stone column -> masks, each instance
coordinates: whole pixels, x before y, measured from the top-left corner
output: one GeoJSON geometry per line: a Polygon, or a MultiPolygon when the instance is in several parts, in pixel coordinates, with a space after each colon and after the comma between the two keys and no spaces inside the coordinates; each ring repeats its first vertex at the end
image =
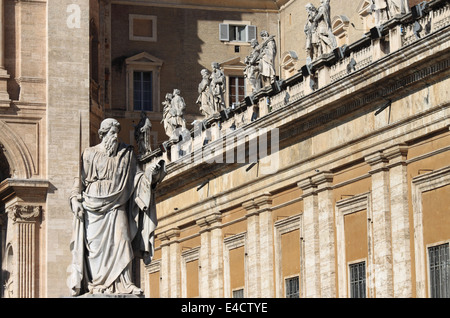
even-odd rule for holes
{"type": "Polygon", "coordinates": [[[254,199],[254,203],[258,206],[259,230],[259,243],[260,255],[259,257],[261,281],[260,283],[261,291],[260,297],[266,298],[270,298],[274,297],[274,260],[273,262],[274,254],[274,244],[273,231],[274,227],[271,206],[272,202],[270,194],[264,194],[254,199]]]}
{"type": "Polygon", "coordinates": [[[199,297],[206,298],[210,297],[210,258],[209,256],[211,247],[210,244],[210,233],[208,230],[208,224],[205,218],[203,217],[195,221],[200,228],[200,232],[201,244],[199,255],[199,297]]]}
{"type": "Polygon", "coordinates": [[[393,284],[392,261],[391,238],[391,223],[390,208],[389,185],[389,174],[386,166],[387,160],[380,151],[366,157],[365,160],[371,165],[371,169],[370,173],[372,181],[372,196],[373,234],[373,253],[374,257],[373,261],[374,269],[375,293],[375,297],[380,298],[393,297],[393,284]]]}
{"type": "Polygon", "coordinates": [[[303,216],[303,235],[304,243],[305,267],[304,271],[305,275],[305,297],[309,298],[316,297],[321,297],[320,270],[319,234],[319,222],[318,211],[317,188],[310,178],[299,181],[298,185],[303,191],[303,203],[304,207],[303,216]]]}
{"type": "Polygon", "coordinates": [[[333,200],[332,183],[333,177],[331,173],[327,172],[324,172],[312,178],[313,183],[317,185],[318,216],[319,230],[320,269],[321,297],[329,298],[336,297],[336,275],[335,252],[335,236],[333,200]]]}
{"type": "Polygon", "coordinates": [[[12,244],[12,248],[14,260],[14,268],[11,274],[13,297],[18,298],[35,298],[37,293],[38,258],[37,254],[39,246],[38,237],[38,231],[37,224],[40,219],[41,211],[41,207],[33,205],[22,205],[16,204],[7,208],[7,212],[9,219],[12,223],[8,235],[7,244],[12,244]]]}
{"type": "Polygon", "coordinates": [[[246,259],[247,263],[247,273],[248,278],[247,297],[252,298],[257,298],[261,297],[261,286],[260,261],[259,232],[259,222],[257,205],[251,200],[243,203],[242,205],[247,211],[246,217],[247,219],[247,238],[246,247],[247,255],[246,259]]]}
{"type": "Polygon", "coordinates": [[[393,276],[394,297],[408,298],[412,296],[411,252],[410,249],[410,230],[408,200],[408,186],[406,160],[406,155],[408,150],[406,145],[398,145],[384,151],[386,157],[389,161],[389,169],[390,199],[392,235],[393,276]]]}
{"type": "Polygon", "coordinates": [[[224,296],[223,289],[224,284],[223,271],[223,244],[221,222],[221,213],[215,213],[205,218],[209,224],[210,228],[210,244],[211,250],[210,257],[211,255],[210,264],[211,292],[210,297],[218,298],[222,298],[224,296]]]}
{"type": "Polygon", "coordinates": [[[200,278],[200,283],[199,290],[201,298],[212,297],[216,298],[223,297],[223,286],[224,282],[223,277],[223,247],[221,223],[221,214],[216,212],[196,220],[196,224],[200,226],[201,244],[199,260],[200,270],[199,276],[200,278]]]}
{"type": "Polygon", "coordinates": [[[159,234],[158,237],[161,242],[161,248],[162,252],[161,261],[161,282],[160,291],[161,297],[165,298],[174,297],[172,298],[181,297],[181,260],[180,245],[177,239],[179,236],[179,230],[175,228],[159,234]]]}

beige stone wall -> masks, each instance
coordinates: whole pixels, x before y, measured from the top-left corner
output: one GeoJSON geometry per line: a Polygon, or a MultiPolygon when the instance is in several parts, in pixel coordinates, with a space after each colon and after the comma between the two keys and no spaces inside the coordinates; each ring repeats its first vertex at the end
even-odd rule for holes
{"type": "MultiPolygon", "coordinates": [[[[449,180],[448,171],[449,97],[444,88],[448,85],[448,44],[443,40],[448,30],[444,27],[406,47],[408,31],[399,39],[395,29],[390,33],[392,46],[389,55],[381,50],[379,41],[370,41],[369,48],[361,48],[372,56],[368,66],[340,80],[327,78],[327,67],[318,67],[319,91],[307,91],[305,82],[303,95],[293,99],[301,84],[295,84],[278,94],[284,98],[287,91],[292,99],[283,104],[277,96],[272,97],[272,109],[256,122],[247,122],[247,128],[280,128],[279,170],[274,174],[264,175],[261,171],[262,163],[251,168],[248,164],[214,165],[203,162],[178,160],[169,164],[169,175],[160,188],[158,204],[160,234],[176,230],[182,237],[185,224],[197,224],[201,241],[199,245],[199,263],[202,268],[200,277],[211,277],[204,274],[204,264],[214,274],[212,263],[222,262],[223,280],[216,285],[205,284],[204,297],[210,297],[223,291],[228,296],[242,269],[234,255],[239,248],[245,251],[244,273],[245,295],[249,297],[284,297],[284,278],[294,274],[291,266],[298,269],[301,297],[349,297],[348,264],[364,259],[366,266],[366,296],[371,297],[424,297],[428,296],[427,259],[427,246],[450,240],[447,231],[438,229],[432,221],[421,222],[431,209],[439,214],[445,210],[446,202],[438,203],[430,198],[445,194],[449,180]],[[299,251],[299,259],[283,263],[283,253],[293,247],[299,251]],[[299,239],[294,247],[288,245],[284,239],[299,230],[299,239]],[[222,238],[222,245],[217,252],[212,246],[217,231],[222,238]],[[381,112],[377,112],[389,98],[392,104],[381,112]]],[[[225,132],[212,143],[202,149],[207,150],[225,141],[225,132]]],[[[432,24],[445,20],[446,9],[433,17],[432,24]]],[[[172,266],[169,273],[184,280],[172,266]]],[[[265,98],[259,101],[260,110],[267,106],[265,98]]],[[[216,146],[216,155],[225,149],[216,146]]]]}
{"type": "Polygon", "coordinates": [[[69,295],[66,281],[62,278],[68,275],[67,269],[71,261],[71,256],[69,247],[71,232],[72,214],[68,204],[68,200],[74,179],[78,174],[78,167],[80,152],[80,115],[81,117],[81,150],[89,145],[89,40],[89,1],[79,1],[75,4],[71,1],[59,1],[49,0],[47,4],[48,24],[47,22],[48,60],[47,89],[47,120],[49,124],[46,132],[48,157],[47,164],[47,178],[54,190],[48,192],[44,226],[46,246],[43,274],[43,278],[46,284],[42,297],[61,297],[69,295]],[[75,20],[70,20],[72,13],[75,20]]]}

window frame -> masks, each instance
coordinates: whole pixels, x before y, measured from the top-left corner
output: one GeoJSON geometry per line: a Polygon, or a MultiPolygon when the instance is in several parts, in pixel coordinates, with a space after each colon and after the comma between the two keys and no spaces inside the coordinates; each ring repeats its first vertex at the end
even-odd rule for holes
{"type": "Polygon", "coordinates": [[[351,298],[367,298],[368,296],[368,290],[367,279],[368,273],[367,268],[368,266],[366,257],[365,259],[361,259],[353,261],[347,263],[348,279],[348,297],[351,298]],[[361,265],[359,264],[364,264],[364,297],[353,297],[352,292],[352,282],[351,278],[352,276],[352,272],[351,270],[352,266],[361,265]]]}
{"type": "Polygon", "coordinates": [[[129,14],[129,40],[132,41],[140,41],[153,42],[157,42],[157,16],[152,15],[134,14],[129,14]],[[150,37],[142,36],[138,36],[134,35],[134,20],[148,20],[152,22],[152,36],[150,37]]]}
{"type": "Polygon", "coordinates": [[[292,275],[294,276],[290,276],[284,277],[284,294],[285,298],[296,298],[300,298],[300,279],[299,275],[292,275]],[[288,295],[288,290],[287,285],[288,281],[294,280],[292,279],[297,279],[297,286],[298,288],[296,294],[296,297],[291,297],[294,296],[295,296],[295,293],[291,295],[288,295]]]}
{"type": "Polygon", "coordinates": [[[225,20],[219,24],[219,39],[221,42],[228,43],[235,45],[250,45],[250,43],[253,39],[257,39],[257,28],[254,24],[253,26],[250,21],[237,21],[225,20]],[[231,39],[231,28],[235,28],[240,27],[244,27],[244,31],[245,39],[241,40],[231,39]]]}
{"type": "MultiPolygon", "coordinates": [[[[428,294],[430,298],[443,298],[441,297],[433,297],[433,290],[431,272],[430,253],[430,249],[438,247],[447,245],[448,251],[447,249],[448,261],[446,261],[450,263],[450,242],[450,241],[442,241],[431,244],[426,245],[426,253],[428,284],[428,294]]],[[[448,281],[450,281],[450,268],[450,264],[448,266],[447,264],[447,275],[449,276],[448,281]]],[[[447,292],[447,296],[450,296],[450,287],[449,285],[449,287],[446,292],[447,292]]],[[[450,282],[448,284],[450,285],[450,282]]]]}
{"type": "Polygon", "coordinates": [[[127,72],[126,81],[126,107],[127,111],[134,112],[141,112],[141,110],[134,110],[134,72],[151,72],[152,76],[152,111],[145,111],[151,113],[160,112],[160,70],[162,66],[163,61],[145,52],[143,52],[131,57],[126,59],[126,74],[127,72]]]}
{"type": "Polygon", "coordinates": [[[238,103],[244,99],[247,95],[247,87],[246,89],[247,82],[244,76],[238,75],[227,75],[228,79],[227,83],[228,83],[227,87],[228,93],[228,107],[232,107],[232,106],[234,102],[232,99],[238,98],[238,101],[235,103],[238,103]],[[244,94],[242,100],[239,100],[239,88],[241,87],[244,89],[244,94]],[[235,91],[237,88],[237,92],[232,92],[232,81],[238,82],[238,86],[234,86],[235,91]],[[243,79],[243,85],[241,86],[239,84],[239,79],[243,79]]]}

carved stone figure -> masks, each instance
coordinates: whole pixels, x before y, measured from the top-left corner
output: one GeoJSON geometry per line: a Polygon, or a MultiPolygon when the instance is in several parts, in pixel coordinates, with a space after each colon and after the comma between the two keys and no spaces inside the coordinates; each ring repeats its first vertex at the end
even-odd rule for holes
{"type": "Polygon", "coordinates": [[[225,108],[225,100],[226,82],[226,78],[224,74],[220,68],[219,63],[213,61],[212,65],[212,70],[210,78],[210,82],[213,99],[213,108],[214,112],[219,112],[225,108]]]}
{"type": "Polygon", "coordinates": [[[207,117],[211,116],[214,113],[213,98],[210,82],[211,81],[209,72],[206,68],[201,70],[202,80],[198,87],[199,96],[196,102],[199,106],[201,113],[207,117]]]}
{"type": "Polygon", "coordinates": [[[186,107],[184,100],[180,95],[180,90],[174,88],[173,94],[166,94],[166,98],[162,105],[164,105],[162,122],[160,122],[164,124],[165,131],[167,135],[170,139],[177,139],[176,132],[177,128],[186,129],[186,125],[184,117],[184,114],[186,107]]]}
{"type": "Polygon", "coordinates": [[[255,92],[261,88],[261,80],[259,67],[260,53],[260,49],[258,41],[255,39],[251,41],[252,52],[246,57],[245,56],[244,62],[246,66],[244,70],[244,77],[247,78],[251,86],[253,92],[255,92]]]}
{"type": "Polygon", "coordinates": [[[186,123],[184,117],[185,110],[186,108],[186,104],[184,100],[180,95],[180,90],[178,89],[174,89],[171,103],[172,105],[172,111],[174,115],[175,121],[175,128],[182,127],[180,128],[186,129],[186,123]]]}
{"type": "Polygon", "coordinates": [[[305,6],[307,13],[307,21],[304,27],[304,31],[306,35],[306,45],[305,50],[306,48],[307,57],[313,60],[318,51],[318,39],[316,30],[316,26],[315,19],[317,14],[317,10],[313,4],[309,3],[305,6]]]}
{"type": "Polygon", "coordinates": [[[308,17],[304,29],[307,38],[306,41],[306,47],[307,55],[313,60],[322,55],[330,52],[337,47],[337,41],[332,31],[330,11],[330,0],[321,0],[321,5],[316,9],[310,2],[306,6],[308,17]]]}
{"type": "Polygon", "coordinates": [[[163,117],[161,123],[163,124],[166,134],[169,138],[173,136],[173,131],[171,123],[171,116],[169,112],[171,108],[172,94],[168,92],[165,96],[165,99],[163,103],[162,102],[163,108],[163,117]]]}
{"type": "Polygon", "coordinates": [[[141,118],[139,122],[135,127],[135,139],[137,144],[138,150],[138,157],[141,157],[152,151],[151,150],[150,137],[150,133],[152,126],[150,121],[145,112],[141,112],[141,118]]]}
{"type": "Polygon", "coordinates": [[[262,39],[260,55],[259,64],[259,70],[261,75],[262,85],[264,86],[271,83],[275,81],[275,69],[274,64],[277,50],[275,41],[273,36],[269,36],[268,32],[264,30],[260,34],[262,39]]]}
{"type": "Polygon", "coordinates": [[[162,181],[166,173],[164,161],[148,166],[144,173],[137,164],[132,146],[119,142],[118,137],[120,125],[116,119],[108,118],[102,122],[99,130],[100,144],[85,149],[81,157],[80,175],[76,181],[70,197],[70,205],[74,215],[72,240],[70,245],[73,258],[70,286],[74,296],[86,293],[95,294],[142,294],[142,290],[132,282],[132,262],[135,257],[142,258],[145,264],[150,264],[154,251],[154,231],[157,225],[154,188],[162,181]]]}
{"type": "Polygon", "coordinates": [[[319,56],[330,52],[337,47],[336,39],[332,31],[331,19],[330,12],[330,0],[321,0],[321,4],[318,8],[316,18],[315,16],[315,21],[317,25],[317,31],[319,43],[318,47],[319,51],[319,56]]]}
{"type": "Polygon", "coordinates": [[[408,0],[372,0],[372,10],[375,15],[375,24],[379,26],[380,25],[392,18],[396,15],[406,13],[409,7],[408,0]]]}

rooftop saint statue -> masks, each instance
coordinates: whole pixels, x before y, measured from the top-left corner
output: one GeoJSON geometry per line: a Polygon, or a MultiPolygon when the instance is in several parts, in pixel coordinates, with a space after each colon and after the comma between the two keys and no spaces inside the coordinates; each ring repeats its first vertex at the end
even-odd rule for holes
{"type": "Polygon", "coordinates": [[[135,285],[132,279],[132,262],[135,257],[142,258],[146,264],[150,264],[154,250],[154,231],[157,225],[154,190],[157,184],[162,181],[166,174],[164,161],[148,166],[144,173],[138,166],[132,146],[119,142],[118,137],[120,125],[117,120],[109,118],[102,122],[99,130],[100,144],[85,149],[81,156],[80,177],[76,181],[70,197],[70,206],[74,214],[71,246],[72,258],[72,272],[69,280],[72,296],[78,296],[86,293],[95,294],[130,294],[139,295],[144,292],[135,285]]]}

